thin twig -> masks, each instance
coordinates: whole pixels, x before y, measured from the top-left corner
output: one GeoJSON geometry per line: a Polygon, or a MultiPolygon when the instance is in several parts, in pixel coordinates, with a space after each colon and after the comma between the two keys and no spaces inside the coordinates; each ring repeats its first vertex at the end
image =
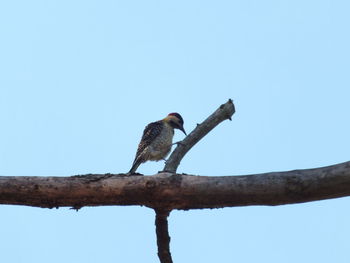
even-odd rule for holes
{"type": "Polygon", "coordinates": [[[156,216],[155,220],[156,230],[157,240],[158,252],[158,256],[161,263],[173,263],[170,251],[170,237],[168,231],[168,222],[167,218],[168,218],[170,212],[169,210],[159,209],[155,209],[156,216]]]}
{"type": "Polygon", "coordinates": [[[223,104],[211,115],[202,123],[197,125],[197,126],[184,140],[177,144],[177,146],[168,159],[163,170],[166,172],[175,173],[182,159],[189,150],[200,140],[221,122],[227,119],[231,120],[232,115],[235,113],[235,108],[231,98],[227,103],[223,104]]]}

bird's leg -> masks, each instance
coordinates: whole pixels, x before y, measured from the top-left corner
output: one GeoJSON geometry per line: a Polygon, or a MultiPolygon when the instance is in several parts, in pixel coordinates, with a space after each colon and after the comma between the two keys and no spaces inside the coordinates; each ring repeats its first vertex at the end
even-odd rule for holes
{"type": "Polygon", "coordinates": [[[183,146],[185,144],[181,142],[183,141],[179,141],[172,144],[173,145],[182,145],[183,146]]]}

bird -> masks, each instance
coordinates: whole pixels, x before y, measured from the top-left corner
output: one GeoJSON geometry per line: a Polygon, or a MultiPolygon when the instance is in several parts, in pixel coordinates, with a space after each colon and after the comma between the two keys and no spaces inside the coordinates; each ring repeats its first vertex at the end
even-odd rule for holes
{"type": "Polygon", "coordinates": [[[154,161],[165,160],[165,158],[169,153],[173,144],[172,141],[174,133],[174,129],[178,129],[182,131],[186,135],[187,135],[183,125],[184,123],[182,116],[178,113],[169,113],[165,118],[151,123],[146,126],[143,132],[143,134],[137,150],[135,158],[131,168],[128,174],[134,174],[141,163],[148,161],[154,161]]]}

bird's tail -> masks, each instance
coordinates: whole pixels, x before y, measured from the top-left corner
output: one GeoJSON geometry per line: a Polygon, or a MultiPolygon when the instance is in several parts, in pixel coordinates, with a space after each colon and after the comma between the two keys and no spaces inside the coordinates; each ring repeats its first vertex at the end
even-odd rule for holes
{"type": "Polygon", "coordinates": [[[137,160],[136,158],[129,172],[127,173],[131,174],[134,174],[139,166],[142,162],[143,161],[139,159],[141,158],[137,158],[137,160]]]}

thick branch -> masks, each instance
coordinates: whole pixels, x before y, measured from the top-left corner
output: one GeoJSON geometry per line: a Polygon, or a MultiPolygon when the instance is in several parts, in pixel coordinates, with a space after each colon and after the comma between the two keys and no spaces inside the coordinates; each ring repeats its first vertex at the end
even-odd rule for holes
{"type": "Polygon", "coordinates": [[[348,196],[350,195],[350,162],[321,168],[240,176],[209,177],[163,173],[153,176],[93,175],[62,177],[0,177],[0,204],[8,204],[44,207],[57,207],[70,206],[76,208],[84,206],[129,205],[142,205],[154,208],[160,208],[168,210],[177,209],[187,209],[210,208],[255,205],[278,205],[304,202],[348,196]]]}
{"type": "Polygon", "coordinates": [[[171,263],[173,262],[171,257],[170,248],[169,243],[170,245],[170,237],[168,231],[168,222],[167,218],[168,218],[170,212],[167,210],[159,209],[155,209],[156,215],[155,223],[156,227],[157,242],[158,250],[158,256],[160,260],[161,263],[171,263]]]}
{"type": "Polygon", "coordinates": [[[197,126],[184,140],[179,143],[168,159],[164,168],[164,171],[168,172],[175,173],[182,159],[187,152],[200,140],[221,122],[227,119],[231,119],[232,116],[235,112],[235,108],[231,98],[227,103],[223,104],[211,115],[202,123],[197,125],[197,126]]]}

